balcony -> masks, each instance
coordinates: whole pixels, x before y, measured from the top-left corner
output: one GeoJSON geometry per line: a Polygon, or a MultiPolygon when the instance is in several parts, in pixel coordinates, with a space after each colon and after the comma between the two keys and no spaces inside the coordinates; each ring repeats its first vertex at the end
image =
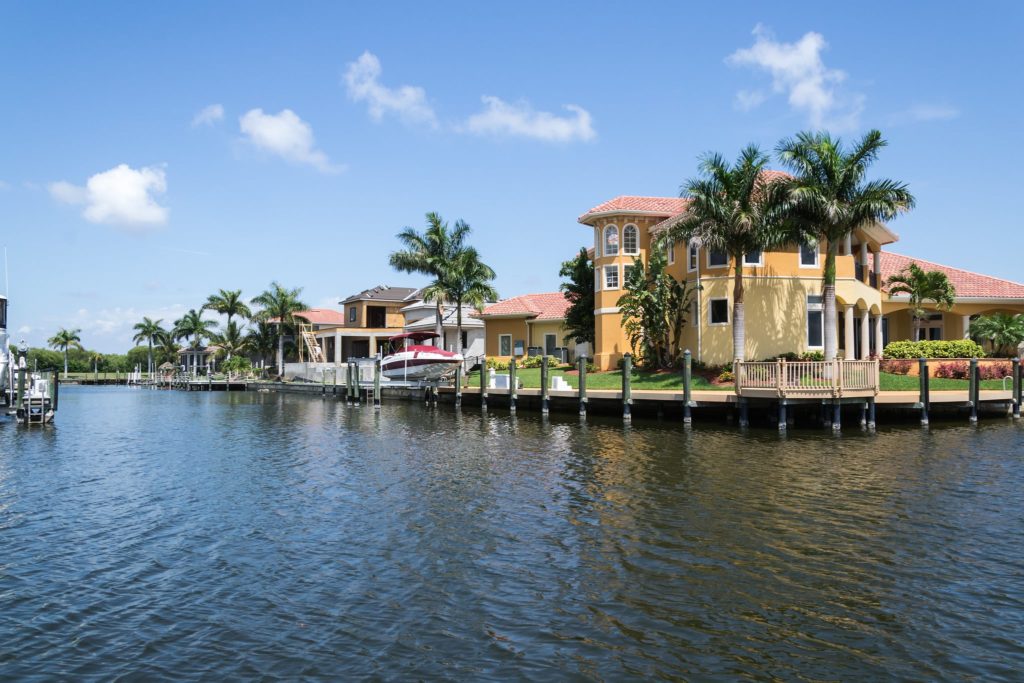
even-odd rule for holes
{"type": "Polygon", "coordinates": [[[772,362],[739,362],[734,364],[737,394],[745,397],[789,399],[794,398],[818,398],[873,397],[878,393],[878,360],[792,361],[780,360],[772,362]]]}

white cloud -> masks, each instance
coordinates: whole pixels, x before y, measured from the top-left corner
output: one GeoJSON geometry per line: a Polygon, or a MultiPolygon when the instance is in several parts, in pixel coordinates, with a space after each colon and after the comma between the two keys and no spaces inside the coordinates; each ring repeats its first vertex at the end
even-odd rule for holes
{"type": "Polygon", "coordinates": [[[596,137],[591,115],[584,109],[576,105],[567,105],[563,107],[573,115],[561,117],[547,112],[533,111],[526,102],[511,104],[493,96],[483,96],[484,110],[468,118],[462,129],[469,132],[482,135],[502,135],[529,138],[552,142],[567,142],[575,140],[589,141],[596,137]]]}
{"type": "Polygon", "coordinates": [[[305,122],[290,109],[285,109],[277,114],[265,114],[262,109],[256,108],[249,111],[240,118],[240,130],[253,145],[295,163],[307,164],[325,173],[337,173],[342,169],[332,164],[324,152],[316,148],[313,133],[309,124],[305,122]]]}
{"type": "Polygon", "coordinates": [[[893,123],[924,122],[940,121],[951,120],[959,117],[960,111],[953,107],[946,105],[924,104],[919,104],[897,113],[892,116],[893,123]]]}
{"type": "MultiPolygon", "coordinates": [[[[847,78],[844,71],[826,67],[820,55],[827,45],[823,35],[810,31],[794,43],[777,42],[766,28],[759,24],[754,29],[755,42],[751,47],[737,50],[725,59],[729,65],[751,67],[769,72],[772,77],[772,90],[786,94],[791,107],[806,114],[811,125],[815,127],[850,128],[857,126],[859,115],[863,108],[863,96],[858,94],[843,94],[837,87],[847,78]]],[[[737,94],[737,102],[743,101],[743,95],[737,94]]],[[[749,105],[754,101],[747,97],[746,101],[749,105]]]]}
{"type": "Polygon", "coordinates": [[[745,90],[741,90],[736,93],[735,100],[736,107],[743,111],[748,111],[755,108],[764,102],[768,98],[767,94],[759,90],[749,91],[745,90]]]}
{"type": "Polygon", "coordinates": [[[118,225],[129,227],[151,227],[166,224],[169,210],[156,202],[154,195],[165,193],[167,186],[165,171],[162,167],[153,166],[134,169],[125,164],[121,164],[114,168],[91,176],[83,187],[64,181],[57,181],[49,185],[50,194],[55,199],[66,204],[85,205],[82,216],[90,222],[118,225]]]}
{"type": "Polygon", "coordinates": [[[32,327],[28,325],[24,325],[19,327],[17,331],[18,334],[30,334],[32,331],[32,327]]]}
{"type": "Polygon", "coordinates": [[[11,185],[7,182],[3,180],[0,180],[0,191],[5,191],[11,189],[11,185]]]}
{"type": "Polygon", "coordinates": [[[205,107],[194,116],[192,122],[192,127],[206,126],[210,126],[224,119],[224,107],[220,104],[212,104],[205,107]]]}
{"type": "Polygon", "coordinates": [[[118,307],[95,310],[79,308],[66,326],[82,329],[83,343],[123,353],[134,346],[132,339],[134,335],[133,326],[145,317],[155,320],[162,320],[161,325],[168,330],[175,320],[183,316],[187,311],[187,307],[181,304],[174,304],[169,306],[151,309],[137,309],[133,307],[118,307]]]}
{"type": "Polygon", "coordinates": [[[405,85],[394,88],[385,87],[378,80],[382,72],[380,60],[369,51],[365,51],[357,60],[348,64],[343,79],[347,88],[348,96],[354,101],[367,103],[369,115],[378,122],[386,113],[393,113],[407,124],[424,124],[437,129],[438,124],[435,112],[427,100],[425,89],[420,87],[405,85]]]}

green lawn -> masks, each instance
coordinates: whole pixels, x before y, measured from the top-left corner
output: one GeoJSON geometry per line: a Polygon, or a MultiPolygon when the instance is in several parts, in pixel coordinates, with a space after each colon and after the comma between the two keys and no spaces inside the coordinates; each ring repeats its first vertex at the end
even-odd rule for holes
{"type": "MultiPolygon", "coordinates": [[[[683,391],[682,373],[651,373],[634,371],[631,384],[633,390],[670,390],[683,391]]],[[[587,373],[587,388],[597,390],[620,390],[622,383],[621,371],[587,373]]],[[[540,388],[540,368],[526,369],[519,368],[516,373],[524,388],[540,388]]],[[[713,385],[704,378],[694,375],[691,387],[695,390],[715,390],[734,391],[732,385],[713,385]]],[[[549,374],[564,376],[566,381],[575,389],[579,387],[577,374],[566,375],[561,369],[552,369],[549,374]]],[[[479,386],[479,373],[472,372],[468,381],[469,386],[479,386]]]]}
{"type": "MultiPolygon", "coordinates": [[[[880,391],[918,391],[920,387],[920,380],[919,376],[900,375],[880,372],[880,391]]],[[[964,380],[940,378],[933,378],[929,379],[929,386],[932,391],[953,390],[967,391],[969,387],[969,380],[964,380]]],[[[982,380],[980,389],[991,390],[1003,390],[1003,382],[999,380],[982,380]]],[[[1007,382],[1005,387],[1010,388],[1012,382],[1007,382]]]]}

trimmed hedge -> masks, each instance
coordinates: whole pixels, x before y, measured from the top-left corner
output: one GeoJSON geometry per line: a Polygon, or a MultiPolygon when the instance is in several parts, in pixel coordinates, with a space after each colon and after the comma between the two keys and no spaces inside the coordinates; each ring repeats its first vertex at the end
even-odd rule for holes
{"type": "Polygon", "coordinates": [[[973,340],[967,339],[960,339],[956,340],[932,341],[897,341],[889,343],[884,349],[883,354],[885,358],[894,359],[939,358],[980,358],[985,356],[983,348],[973,340]]]}

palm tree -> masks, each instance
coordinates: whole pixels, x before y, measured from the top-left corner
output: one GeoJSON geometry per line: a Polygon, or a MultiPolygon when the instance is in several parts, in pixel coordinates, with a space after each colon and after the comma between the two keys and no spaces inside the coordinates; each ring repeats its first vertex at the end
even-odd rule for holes
{"type": "Polygon", "coordinates": [[[921,323],[926,313],[923,303],[931,299],[938,309],[950,310],[955,302],[955,288],[942,271],[925,271],[912,261],[907,267],[887,280],[889,294],[908,294],[913,320],[915,341],[920,340],[921,323]]]}
{"type": "Polygon", "coordinates": [[[1018,346],[1024,339],[1024,314],[997,313],[989,315],[982,316],[971,322],[968,330],[970,337],[987,340],[991,343],[993,351],[996,355],[1013,355],[1018,346]]]}
{"type": "Polygon", "coordinates": [[[151,377],[154,369],[153,362],[153,348],[154,342],[157,336],[164,331],[160,324],[163,319],[158,319],[154,321],[145,316],[142,321],[134,325],[133,328],[137,333],[133,338],[133,342],[137,344],[145,342],[148,344],[148,372],[151,377]]]}
{"type": "Polygon", "coordinates": [[[481,310],[485,302],[498,300],[498,293],[491,283],[495,276],[494,270],[482,262],[476,249],[472,247],[464,247],[451,263],[444,285],[444,296],[456,305],[456,334],[458,350],[462,352],[462,305],[467,304],[481,310]]]}
{"type": "Polygon", "coordinates": [[[82,349],[80,334],[81,330],[77,329],[68,330],[64,328],[60,328],[56,334],[47,341],[50,347],[63,352],[64,368],[64,376],[67,377],[68,371],[68,349],[73,348],[82,349]]]}
{"type": "Polygon", "coordinates": [[[264,321],[268,321],[273,318],[277,319],[278,330],[277,369],[279,375],[283,375],[284,353],[284,329],[295,324],[294,314],[309,307],[298,298],[303,288],[287,289],[274,280],[267,290],[252,299],[251,303],[258,305],[262,308],[260,315],[264,321]]]}
{"type": "Polygon", "coordinates": [[[251,317],[251,311],[244,301],[241,296],[241,290],[228,290],[220,289],[218,294],[210,295],[200,311],[208,309],[227,316],[227,323],[230,324],[234,316],[238,316],[251,317]]]}
{"type": "Polygon", "coordinates": [[[98,352],[90,352],[90,359],[93,363],[94,367],[94,374],[98,375],[98,368],[99,364],[103,362],[105,358],[102,353],[98,352]]]}
{"type": "Polygon", "coordinates": [[[827,246],[823,277],[824,317],[824,353],[827,360],[835,359],[837,352],[837,320],[835,290],[837,246],[856,230],[894,217],[913,208],[915,200],[905,184],[887,179],[865,181],[868,168],[886,144],[879,131],[872,130],[850,148],[845,148],[841,140],[826,133],[801,132],[795,138],[783,140],[777,150],[781,162],[797,175],[787,183],[788,215],[795,226],[793,238],[798,241],[824,241],[827,246]]]}
{"type": "Polygon", "coordinates": [[[247,338],[243,336],[240,328],[237,323],[233,321],[228,321],[222,332],[216,333],[212,336],[213,343],[217,345],[226,355],[226,359],[230,360],[234,354],[244,352],[248,346],[247,338]]]}
{"type": "Polygon", "coordinates": [[[252,319],[252,325],[248,330],[246,337],[246,341],[248,348],[258,355],[261,361],[265,361],[267,354],[273,352],[277,342],[277,333],[274,326],[258,316],[252,319]]]}
{"type": "Polygon", "coordinates": [[[470,231],[470,226],[460,219],[455,224],[451,232],[447,223],[435,212],[426,213],[427,227],[422,234],[410,227],[404,228],[397,236],[404,249],[392,253],[388,260],[392,267],[401,272],[423,274],[434,279],[423,291],[424,301],[436,303],[437,333],[442,334],[443,305],[449,288],[448,283],[449,271],[458,254],[462,251],[465,238],[470,231]]]}
{"type": "Polygon", "coordinates": [[[177,365],[179,346],[176,342],[173,330],[160,329],[154,336],[154,345],[161,349],[161,356],[165,362],[170,362],[175,365],[177,365]]]}
{"type": "Polygon", "coordinates": [[[765,173],[769,158],[753,144],[741,151],[735,163],[731,165],[719,154],[708,154],[701,158],[699,168],[703,177],[689,180],[683,187],[682,195],[690,199],[685,215],[664,234],[660,242],[698,240],[705,249],[723,252],[732,260],[734,271],[733,304],[733,358],[745,359],[745,324],[743,267],[745,254],[763,251],[782,241],[782,209],[781,184],[765,173]]]}
{"type": "Polygon", "coordinates": [[[215,321],[202,318],[201,312],[191,308],[185,315],[174,323],[173,336],[177,339],[184,338],[187,342],[191,339],[191,347],[196,348],[201,348],[204,339],[211,336],[216,325],[215,321]]]}

